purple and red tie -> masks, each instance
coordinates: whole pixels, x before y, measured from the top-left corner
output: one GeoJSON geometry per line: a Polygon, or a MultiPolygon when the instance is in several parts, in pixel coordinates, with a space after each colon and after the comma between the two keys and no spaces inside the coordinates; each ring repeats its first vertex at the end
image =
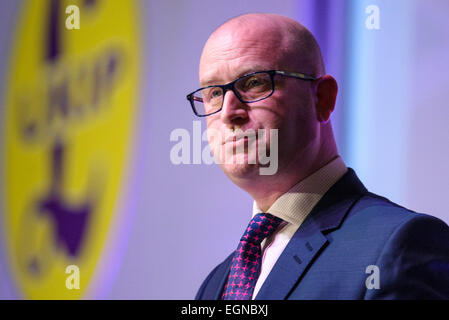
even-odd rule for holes
{"type": "Polygon", "coordinates": [[[231,268],[222,296],[222,300],[250,300],[252,296],[261,268],[262,259],[261,254],[261,242],[272,234],[283,220],[268,213],[259,213],[253,217],[248,226],[240,241],[231,264],[231,268]]]}

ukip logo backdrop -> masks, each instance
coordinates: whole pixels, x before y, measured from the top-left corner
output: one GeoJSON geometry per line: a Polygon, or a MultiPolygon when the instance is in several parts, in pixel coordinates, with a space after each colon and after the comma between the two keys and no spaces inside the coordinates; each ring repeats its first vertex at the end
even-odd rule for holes
{"type": "Polygon", "coordinates": [[[69,299],[83,297],[100,259],[111,225],[118,214],[116,208],[127,163],[133,124],[135,120],[139,62],[137,12],[134,1],[86,0],[32,0],[24,3],[15,34],[6,81],[4,117],[1,121],[3,157],[2,161],[4,230],[6,247],[16,285],[25,298],[52,298],[69,299]],[[66,29],[66,8],[70,5],[78,6],[80,16],[80,29],[66,29]],[[80,273],[80,290],[69,290],[66,286],[68,265],[77,265],[80,273]]]}

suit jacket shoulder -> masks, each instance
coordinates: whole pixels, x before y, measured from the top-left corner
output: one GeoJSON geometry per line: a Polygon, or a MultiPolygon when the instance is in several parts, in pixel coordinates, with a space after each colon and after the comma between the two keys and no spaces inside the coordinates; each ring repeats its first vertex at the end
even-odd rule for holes
{"type": "Polygon", "coordinates": [[[212,270],[203,282],[196,295],[194,300],[217,300],[221,298],[220,294],[225,282],[224,282],[227,277],[233,256],[235,255],[233,251],[225,260],[212,270]]]}
{"type": "MultiPolygon", "coordinates": [[[[325,194],[296,232],[274,266],[255,299],[388,299],[449,298],[449,227],[437,218],[411,211],[394,203],[383,197],[368,192],[358,179],[353,170],[349,169],[347,173],[325,194]]],[[[223,287],[228,274],[233,253],[212,271],[202,285],[197,295],[197,299],[219,299],[223,287]]]]}

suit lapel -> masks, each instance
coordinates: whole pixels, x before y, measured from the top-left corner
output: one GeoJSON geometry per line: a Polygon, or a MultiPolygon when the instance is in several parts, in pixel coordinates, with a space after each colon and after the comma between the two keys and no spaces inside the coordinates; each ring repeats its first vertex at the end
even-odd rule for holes
{"type": "Polygon", "coordinates": [[[320,232],[309,234],[305,236],[297,233],[291,240],[279,258],[269,275],[265,281],[256,297],[257,300],[266,300],[285,299],[291,290],[300,278],[313,259],[321,249],[327,242],[327,238],[320,232]]]}
{"type": "Polygon", "coordinates": [[[353,170],[349,168],[347,173],[328,191],[313,209],[307,218],[294,234],[265,281],[256,297],[259,300],[264,300],[287,299],[292,289],[297,285],[308,268],[324,249],[329,242],[325,234],[339,227],[352,206],[363,194],[367,191],[358,179],[353,170]]]}
{"type": "Polygon", "coordinates": [[[217,271],[217,275],[219,275],[217,278],[217,285],[212,285],[210,286],[211,290],[211,294],[210,292],[211,299],[216,300],[221,300],[221,297],[223,290],[225,284],[229,275],[232,259],[234,255],[235,251],[233,253],[229,255],[227,259],[223,262],[217,271]],[[215,289],[218,288],[218,290],[215,289]]]}

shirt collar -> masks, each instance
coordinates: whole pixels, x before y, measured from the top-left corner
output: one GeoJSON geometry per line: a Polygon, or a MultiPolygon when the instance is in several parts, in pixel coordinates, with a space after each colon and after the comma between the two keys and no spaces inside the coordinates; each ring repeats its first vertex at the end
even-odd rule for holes
{"type": "MultiPolygon", "coordinates": [[[[347,168],[340,156],[339,156],[306,178],[299,182],[276,200],[267,212],[299,227],[313,208],[327,191],[346,173],[347,168]]],[[[258,213],[262,212],[254,200],[253,205],[253,217],[258,213]]]]}

